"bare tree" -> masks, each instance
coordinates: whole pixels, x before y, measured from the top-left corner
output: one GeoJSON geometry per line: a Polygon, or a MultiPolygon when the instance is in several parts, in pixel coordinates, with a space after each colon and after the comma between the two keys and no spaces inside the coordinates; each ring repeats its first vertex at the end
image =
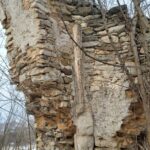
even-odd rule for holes
{"type": "Polygon", "coordinates": [[[9,67],[8,60],[6,54],[5,43],[6,39],[4,31],[1,25],[0,26],[0,53],[1,51],[0,58],[0,115],[0,123],[1,127],[0,134],[0,149],[3,150],[22,149],[22,147],[25,147],[29,149],[33,149],[32,144],[34,144],[34,138],[33,119],[29,118],[30,117],[26,114],[25,103],[25,98],[23,94],[23,93],[17,91],[15,86],[11,84],[11,78],[9,74],[9,67]]]}

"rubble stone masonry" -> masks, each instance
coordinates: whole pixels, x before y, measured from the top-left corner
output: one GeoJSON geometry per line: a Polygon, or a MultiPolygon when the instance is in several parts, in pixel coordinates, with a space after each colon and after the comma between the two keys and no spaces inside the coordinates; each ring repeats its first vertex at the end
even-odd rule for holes
{"type": "Polygon", "coordinates": [[[129,31],[125,23],[124,15],[128,18],[126,5],[121,7],[124,14],[117,8],[113,8],[107,12],[107,16],[106,23],[99,9],[90,2],[83,0],[82,1],[66,0],[61,1],[55,0],[0,0],[0,19],[6,31],[7,40],[6,45],[10,68],[10,73],[13,83],[17,85],[18,90],[23,91],[26,97],[26,108],[28,113],[34,115],[35,119],[36,136],[37,150],[117,150],[123,148],[127,148],[134,144],[137,136],[145,129],[145,117],[143,111],[142,104],[138,102],[129,86],[129,82],[127,77],[119,66],[118,53],[124,61],[136,84],[137,78],[131,47],[130,49],[130,42],[129,31]],[[86,56],[84,52],[81,51],[79,47],[82,47],[87,54],[95,58],[99,59],[99,62],[86,56]]]}

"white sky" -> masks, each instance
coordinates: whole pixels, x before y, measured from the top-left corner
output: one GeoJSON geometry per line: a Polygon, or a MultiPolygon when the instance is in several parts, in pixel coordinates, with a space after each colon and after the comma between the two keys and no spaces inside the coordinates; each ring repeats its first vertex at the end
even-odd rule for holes
{"type": "Polygon", "coordinates": [[[0,123],[2,120],[6,120],[3,118],[7,118],[8,114],[8,113],[12,107],[14,109],[13,112],[15,114],[19,114],[21,117],[23,113],[24,115],[24,109],[22,109],[22,106],[24,106],[24,97],[22,93],[16,91],[16,90],[15,86],[11,85],[10,84],[9,79],[2,73],[2,69],[9,77],[8,69],[8,65],[9,67],[7,60],[7,51],[5,47],[5,45],[6,37],[4,33],[5,33],[4,28],[3,30],[1,23],[0,25],[0,123]],[[6,63],[5,65],[4,61],[5,59],[6,63]]]}
{"type": "Polygon", "coordinates": [[[0,55],[3,55],[1,56],[6,57],[6,55],[5,42],[6,38],[4,34],[5,31],[4,30],[2,27],[1,23],[0,26],[0,55]]]}

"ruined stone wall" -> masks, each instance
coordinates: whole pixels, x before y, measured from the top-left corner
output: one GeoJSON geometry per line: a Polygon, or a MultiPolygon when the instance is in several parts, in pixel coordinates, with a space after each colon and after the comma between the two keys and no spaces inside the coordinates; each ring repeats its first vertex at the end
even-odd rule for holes
{"type": "MultiPolygon", "coordinates": [[[[83,46],[87,53],[99,59],[99,61],[104,61],[104,64],[86,57],[84,59],[85,88],[86,90],[85,100],[88,105],[90,105],[93,119],[93,131],[95,150],[107,149],[112,150],[118,147],[126,148],[134,143],[136,139],[136,136],[140,134],[140,132],[144,130],[145,120],[142,109],[142,106],[135,98],[130,87],[128,79],[122,68],[117,66],[120,62],[118,59],[118,55],[120,55],[121,59],[124,60],[126,65],[129,70],[129,74],[133,77],[133,80],[136,80],[136,71],[134,67],[135,65],[133,58],[132,50],[130,47],[130,38],[125,23],[123,19],[118,12],[118,13],[108,15],[107,25],[109,33],[112,39],[112,42],[109,38],[108,34],[104,25],[103,19],[99,15],[95,15],[84,17],[76,17],[80,20],[85,20],[81,23],[83,34],[83,46]]],[[[89,123],[86,123],[85,130],[86,132],[89,127],[87,124],[91,125],[91,121],[89,118],[89,123]]],[[[89,117],[83,114],[82,118],[85,117],[85,121],[89,117]]],[[[82,119],[80,123],[82,125],[82,119]]]]}
{"type": "MultiPolygon", "coordinates": [[[[125,74],[120,67],[115,66],[119,64],[118,55],[119,53],[129,69],[129,71],[136,83],[136,72],[133,66],[135,65],[132,56],[132,51],[130,47],[130,40],[125,22],[120,11],[115,8],[107,12],[107,25],[109,33],[112,38],[112,43],[109,39],[100,10],[87,1],[80,2],[67,0],[62,2],[58,1],[42,0],[0,0],[0,18],[6,31],[7,39],[6,47],[8,51],[8,55],[10,66],[10,73],[13,83],[17,85],[18,89],[23,91],[27,98],[26,108],[28,113],[33,114],[35,118],[36,137],[37,149],[42,150],[109,150],[116,150],[122,148],[126,148],[135,143],[136,138],[144,129],[145,125],[145,121],[141,104],[135,98],[129,87],[129,82],[125,74]],[[78,43],[87,53],[105,63],[101,63],[86,56],[79,50],[78,43]],[[74,38],[77,44],[74,43],[71,38],[74,38]],[[111,44],[115,45],[116,50],[111,44]]],[[[124,6],[125,16],[128,12],[124,6]]]]}

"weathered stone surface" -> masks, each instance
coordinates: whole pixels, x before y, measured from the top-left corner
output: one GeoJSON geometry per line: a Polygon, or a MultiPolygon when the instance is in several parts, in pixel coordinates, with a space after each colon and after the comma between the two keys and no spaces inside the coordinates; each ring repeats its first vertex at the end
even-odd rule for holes
{"type": "Polygon", "coordinates": [[[78,150],[93,150],[94,146],[94,140],[93,136],[81,136],[75,135],[75,149],[78,150]]]}
{"type": "Polygon", "coordinates": [[[85,16],[89,15],[92,11],[92,7],[79,7],[77,11],[77,14],[80,14],[81,16],[85,16]]]}
{"type": "MultiPolygon", "coordinates": [[[[109,37],[110,36],[105,36],[100,39],[105,43],[111,43],[111,41],[109,37]]],[[[118,41],[118,37],[117,36],[113,36],[112,34],[111,39],[112,37],[112,42],[117,43],[118,41]]]]}
{"type": "Polygon", "coordinates": [[[108,32],[109,30],[109,33],[118,33],[118,34],[122,32],[124,30],[125,26],[126,25],[120,25],[113,27],[109,28],[108,32]]]}
{"type": "Polygon", "coordinates": [[[87,35],[94,33],[93,32],[93,28],[90,27],[88,28],[83,29],[83,33],[87,35]]]}
{"type": "MultiPolygon", "coordinates": [[[[145,119],[142,107],[135,99],[133,92],[129,88],[129,83],[126,76],[122,71],[120,67],[114,67],[119,61],[117,55],[117,51],[123,59],[131,53],[130,46],[130,39],[127,32],[126,27],[119,15],[120,11],[118,7],[110,10],[107,14],[107,24],[108,30],[115,48],[115,50],[107,34],[105,26],[101,15],[93,5],[86,0],[82,1],[71,1],[73,0],[58,1],[36,0],[4,0],[2,6],[0,2],[0,18],[6,31],[8,55],[10,64],[10,72],[13,83],[16,83],[21,90],[25,93],[28,98],[26,106],[28,112],[35,116],[37,138],[37,149],[44,150],[54,149],[59,150],[118,150],[118,148],[126,148],[135,142],[134,139],[144,130],[145,124],[145,119]],[[101,62],[92,59],[84,55],[79,58],[76,49],[80,53],[80,45],[87,53],[96,58],[101,62]],[[79,79],[81,76],[82,90],[74,90],[81,87],[75,78],[75,76],[79,79]],[[65,27],[60,16],[60,7],[61,5],[65,27]],[[79,30],[73,33],[74,24],[78,24],[79,30]],[[72,38],[80,39],[79,43],[74,43],[72,38]],[[136,105],[136,110],[133,114],[133,105],[136,105]],[[78,93],[83,96],[81,102],[79,97],[78,93]],[[113,65],[102,64],[102,62],[113,64],[113,65]],[[77,59],[79,63],[73,65],[77,59]],[[133,139],[130,138],[132,135],[133,139]]],[[[125,59],[125,63],[136,84],[137,77],[134,60],[125,59]]],[[[122,6],[124,12],[127,6],[122,6]]],[[[140,53],[144,54],[141,47],[140,53]]]]}
{"type": "Polygon", "coordinates": [[[0,5],[0,21],[2,21],[2,23],[5,19],[6,18],[5,13],[2,7],[4,6],[0,5]]]}
{"type": "Polygon", "coordinates": [[[135,62],[128,61],[128,63],[127,61],[125,65],[127,66],[130,73],[131,74],[136,76],[137,74],[136,66],[135,62]]]}
{"type": "Polygon", "coordinates": [[[98,147],[102,147],[103,148],[104,147],[110,149],[118,148],[117,147],[117,142],[116,144],[115,140],[109,139],[101,139],[101,137],[96,137],[95,141],[95,145],[98,147]]]}
{"type": "MultiPolygon", "coordinates": [[[[125,26],[126,25],[118,25],[120,26],[115,26],[108,29],[108,31],[111,35],[111,33],[115,33],[119,34],[120,33],[124,30],[125,26]]],[[[107,33],[105,29],[104,31],[101,31],[97,33],[102,36],[104,35],[107,35],[107,33]]]]}
{"type": "Polygon", "coordinates": [[[76,131],[78,135],[85,136],[92,136],[93,134],[94,129],[93,126],[93,122],[94,124],[93,119],[91,113],[92,112],[84,112],[82,115],[77,118],[76,123],[77,129],[76,130],[78,131],[76,131]]]}
{"type": "Polygon", "coordinates": [[[87,48],[91,47],[98,46],[99,42],[97,41],[89,41],[91,42],[87,42],[83,43],[83,47],[87,48]]]}
{"type": "Polygon", "coordinates": [[[122,36],[120,39],[121,42],[129,42],[130,40],[128,36],[122,36]]]}

